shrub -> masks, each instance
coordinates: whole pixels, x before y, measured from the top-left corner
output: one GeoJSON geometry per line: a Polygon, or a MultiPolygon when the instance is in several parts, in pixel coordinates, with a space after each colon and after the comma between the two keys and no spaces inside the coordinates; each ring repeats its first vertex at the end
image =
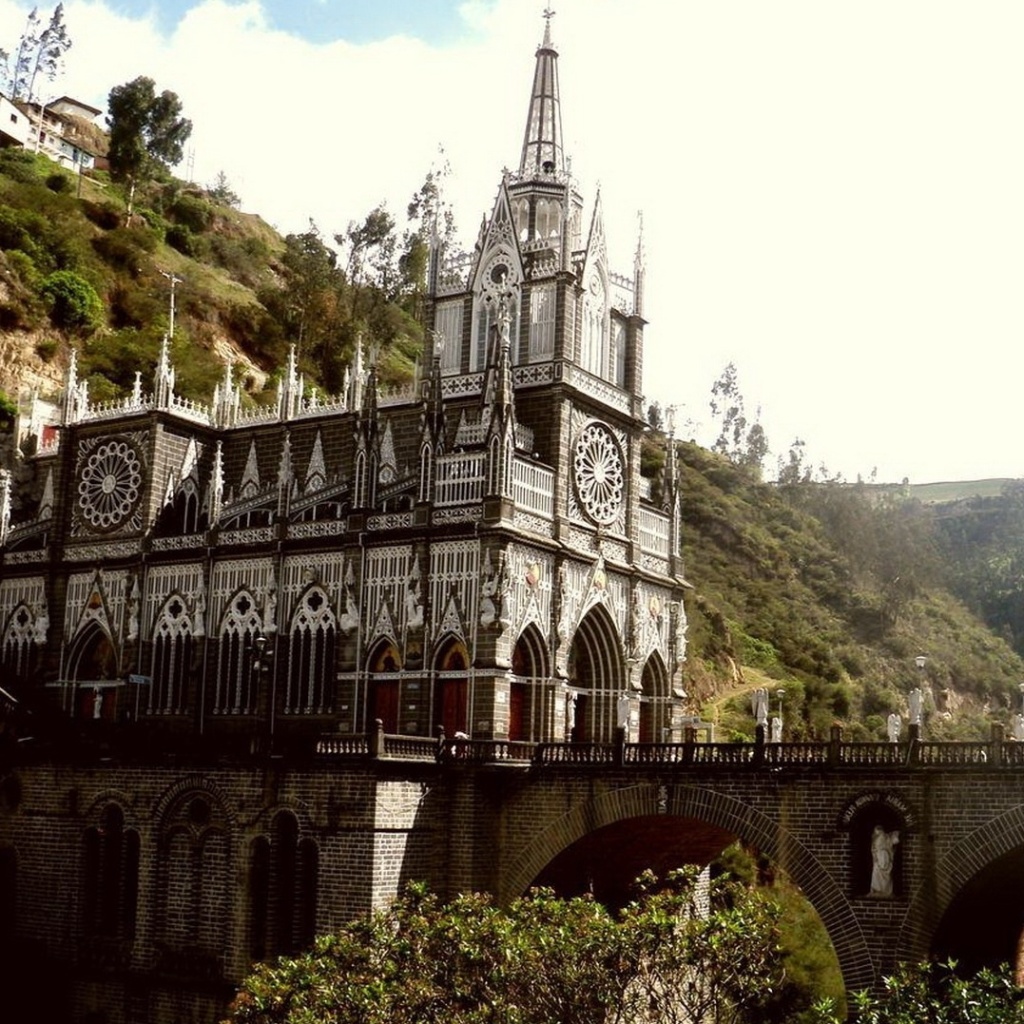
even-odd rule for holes
{"type": "Polygon", "coordinates": [[[49,175],[46,179],[45,183],[47,188],[56,193],[63,193],[71,191],[72,185],[71,178],[66,174],[57,172],[49,175]]]}
{"type": "Polygon", "coordinates": [[[107,202],[101,204],[89,201],[83,201],[82,209],[86,217],[97,226],[104,230],[111,230],[116,228],[121,224],[122,216],[115,204],[107,202]]]}
{"type": "Polygon", "coordinates": [[[189,195],[181,195],[174,202],[169,211],[171,218],[194,233],[199,234],[203,232],[209,227],[213,217],[213,211],[209,203],[189,195]]]}
{"type": "Polygon", "coordinates": [[[55,326],[67,329],[78,329],[88,332],[99,326],[103,319],[104,307],[95,290],[89,282],[73,271],[55,271],[45,279],[40,290],[42,295],[51,303],[51,319],[55,326]]]}
{"type": "Polygon", "coordinates": [[[189,256],[194,256],[196,251],[195,240],[193,233],[187,226],[180,224],[171,224],[166,228],[165,239],[166,243],[184,255],[189,256]]]}

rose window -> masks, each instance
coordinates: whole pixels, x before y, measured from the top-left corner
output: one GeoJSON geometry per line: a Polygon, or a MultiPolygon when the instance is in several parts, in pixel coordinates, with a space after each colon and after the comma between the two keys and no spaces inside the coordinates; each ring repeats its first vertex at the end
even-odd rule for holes
{"type": "Polygon", "coordinates": [[[575,487],[579,501],[587,515],[598,524],[607,525],[616,519],[621,508],[624,484],[623,461],[619,447],[610,430],[602,424],[594,422],[587,425],[580,434],[575,444],[574,455],[575,487]]]}
{"type": "Polygon", "coordinates": [[[87,458],[80,472],[78,491],[80,508],[84,518],[96,529],[109,529],[118,525],[133,511],[139,499],[142,480],[142,472],[138,456],[133,446],[126,442],[116,440],[102,444],[87,458]]]}

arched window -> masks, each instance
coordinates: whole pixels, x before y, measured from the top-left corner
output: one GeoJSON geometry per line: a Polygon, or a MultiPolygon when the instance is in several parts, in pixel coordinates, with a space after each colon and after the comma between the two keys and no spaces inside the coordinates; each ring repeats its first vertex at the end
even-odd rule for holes
{"type": "Polygon", "coordinates": [[[315,933],[319,859],[317,845],[308,838],[300,839],[298,823],[292,813],[281,811],[275,815],[271,824],[270,835],[257,837],[250,847],[251,951],[254,960],[297,953],[312,944],[315,933]]]}
{"type": "Polygon", "coordinates": [[[193,627],[183,599],[178,595],[172,595],[160,611],[153,629],[152,684],[149,688],[149,700],[147,711],[151,714],[181,714],[186,710],[188,693],[188,681],[192,663],[193,649],[193,627]]]}
{"type": "Polygon", "coordinates": [[[9,619],[3,636],[2,661],[5,679],[10,682],[26,683],[30,680],[33,648],[35,638],[35,619],[27,605],[22,603],[15,608],[9,619]]]}
{"type": "Polygon", "coordinates": [[[331,683],[335,669],[335,651],[337,623],[325,592],[320,587],[313,587],[303,595],[293,616],[290,634],[288,678],[284,713],[297,714],[322,714],[330,711],[331,683]]]}
{"type": "Polygon", "coordinates": [[[82,931],[84,935],[131,941],[135,937],[139,867],[139,837],[137,831],[124,829],[124,814],[118,805],[110,804],[101,813],[99,824],[86,830],[83,840],[82,873],[82,931]]]}
{"type": "Polygon", "coordinates": [[[547,656],[543,639],[536,626],[530,625],[517,640],[512,656],[512,678],[510,683],[508,736],[510,740],[540,741],[548,737],[549,731],[545,726],[551,717],[550,696],[547,686],[548,681],[547,656]]]}
{"type": "Polygon", "coordinates": [[[262,629],[262,623],[253,598],[247,591],[241,591],[231,600],[220,630],[220,648],[214,707],[214,714],[249,714],[256,710],[256,686],[253,641],[262,629]]]}
{"type": "Polygon", "coordinates": [[[158,892],[161,898],[156,916],[158,941],[173,955],[187,956],[190,965],[204,959],[216,971],[227,949],[230,916],[231,870],[226,818],[220,808],[208,793],[190,793],[179,798],[170,809],[162,829],[158,854],[158,892]]]}
{"type": "Polygon", "coordinates": [[[596,376],[607,378],[609,373],[607,357],[606,326],[606,317],[607,309],[605,284],[600,274],[594,271],[590,276],[584,296],[583,311],[581,365],[586,370],[596,376]]]}

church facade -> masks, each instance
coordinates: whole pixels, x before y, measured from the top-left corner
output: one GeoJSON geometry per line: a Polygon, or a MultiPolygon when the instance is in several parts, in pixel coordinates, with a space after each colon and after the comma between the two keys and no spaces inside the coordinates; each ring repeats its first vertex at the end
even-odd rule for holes
{"type": "Polygon", "coordinates": [[[309,393],[291,357],[273,409],[247,409],[229,368],[208,407],[179,397],[166,345],[151,386],[102,407],[91,402],[72,360],[60,406],[60,427],[31,456],[38,498],[28,518],[12,507],[10,476],[0,476],[0,685],[10,727],[0,766],[0,941],[7,950],[31,950],[66,976],[73,1020],[213,1020],[253,959],[299,948],[318,933],[391,897],[405,878],[419,875],[443,889],[459,882],[436,849],[407,842],[384,809],[396,778],[359,757],[386,746],[417,756],[486,740],[504,757],[527,757],[536,744],[680,740],[685,726],[681,675],[685,641],[678,488],[670,458],[656,504],[641,472],[644,263],[639,242],[627,275],[609,265],[599,196],[588,213],[563,156],[557,66],[548,24],[536,61],[519,169],[505,175],[472,254],[456,257],[434,247],[426,311],[429,345],[416,381],[401,393],[381,393],[372,362],[358,355],[343,395],[328,400],[309,393]]]}

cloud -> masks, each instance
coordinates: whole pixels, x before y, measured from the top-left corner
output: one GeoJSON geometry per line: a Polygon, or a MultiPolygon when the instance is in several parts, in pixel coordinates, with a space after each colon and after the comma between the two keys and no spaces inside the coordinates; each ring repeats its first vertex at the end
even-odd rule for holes
{"type": "MultiPolygon", "coordinates": [[[[643,210],[648,256],[646,387],[650,397],[684,404],[683,416],[705,421],[711,382],[734,360],[750,412],[760,404],[768,436],[779,453],[798,435],[834,470],[911,479],[1019,473],[1017,385],[1024,370],[1024,314],[1018,298],[1022,270],[1024,151],[1017,128],[1024,70],[1015,48],[1024,28],[1024,6],[1005,0],[972,7],[908,0],[839,5],[802,0],[665,3],[661,0],[562,0],[552,24],[560,70],[566,148],[589,205],[600,182],[613,267],[630,271],[638,210],[643,210]]],[[[155,16],[128,18],[102,3],[68,0],[65,15],[74,43],[56,90],[103,107],[110,88],[143,73],[178,93],[194,126],[191,165],[195,180],[208,184],[222,169],[248,207],[285,232],[303,230],[312,217],[328,238],[384,200],[398,217],[443,147],[452,166],[457,222],[469,240],[493,200],[503,167],[517,167],[536,47],[544,30],[538,5],[524,0],[472,0],[458,6],[465,30],[436,47],[406,35],[358,46],[343,39],[319,45],[273,29],[270,4],[197,2],[170,33],[160,33],[155,16]]],[[[15,46],[27,9],[0,0],[0,45],[15,46]]]]}

